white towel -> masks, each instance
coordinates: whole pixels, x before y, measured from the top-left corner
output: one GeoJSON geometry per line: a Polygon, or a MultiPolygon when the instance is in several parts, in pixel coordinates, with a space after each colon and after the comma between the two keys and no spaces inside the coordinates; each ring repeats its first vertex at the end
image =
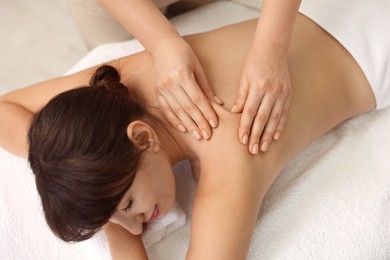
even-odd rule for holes
{"type": "Polygon", "coordinates": [[[173,209],[166,215],[158,218],[154,221],[148,224],[147,228],[142,234],[142,238],[145,248],[148,248],[155,243],[161,240],[161,239],[175,231],[181,227],[186,223],[186,215],[180,205],[176,202],[173,209]]]}

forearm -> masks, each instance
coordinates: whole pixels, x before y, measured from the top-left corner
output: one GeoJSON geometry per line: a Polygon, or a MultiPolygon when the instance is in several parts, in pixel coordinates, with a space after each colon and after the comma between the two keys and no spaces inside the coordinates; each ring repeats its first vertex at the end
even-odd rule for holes
{"type": "Polygon", "coordinates": [[[180,38],[180,35],[172,25],[150,0],[115,0],[117,1],[109,0],[99,0],[106,8],[126,29],[126,30],[141,42],[145,49],[149,51],[154,49],[162,40],[176,38],[180,38]]]}
{"type": "Polygon", "coordinates": [[[144,247],[142,240],[140,236],[135,236],[131,234],[126,230],[120,226],[116,224],[109,222],[104,227],[105,234],[109,242],[109,246],[111,254],[112,260],[128,260],[132,259],[137,260],[147,260],[148,258],[147,254],[144,247]]]}
{"type": "Polygon", "coordinates": [[[89,76],[91,72],[89,70],[69,76],[57,78],[45,81],[7,93],[0,97],[0,146],[12,153],[17,155],[26,157],[28,149],[27,140],[27,133],[31,121],[33,117],[51,98],[60,93],[78,86],[87,84],[89,76]]]}
{"type": "Polygon", "coordinates": [[[254,38],[252,47],[267,53],[259,53],[262,55],[266,55],[272,52],[272,55],[280,55],[278,56],[286,55],[291,42],[293,29],[298,10],[301,2],[301,0],[264,0],[260,16],[254,38]]]}
{"type": "Polygon", "coordinates": [[[28,152],[27,139],[27,135],[28,127],[29,123],[33,116],[33,113],[22,107],[13,103],[5,102],[0,102],[0,122],[2,122],[0,125],[0,146],[12,153],[16,155],[26,157],[28,152]]]}

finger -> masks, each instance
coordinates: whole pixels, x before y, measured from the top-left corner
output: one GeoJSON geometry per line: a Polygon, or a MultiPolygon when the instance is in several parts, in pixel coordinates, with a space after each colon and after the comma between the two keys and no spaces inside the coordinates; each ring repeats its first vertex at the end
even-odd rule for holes
{"type": "Polygon", "coordinates": [[[256,117],[257,116],[259,107],[264,95],[264,91],[255,86],[254,86],[249,93],[241,116],[238,135],[240,140],[243,144],[248,144],[249,136],[251,135],[251,131],[255,116],[256,117]]]}
{"type": "MultiPolygon", "coordinates": [[[[205,73],[202,67],[198,61],[195,67],[195,71],[194,72],[196,81],[199,85],[206,97],[212,100],[213,100],[220,105],[223,105],[223,103],[220,98],[217,97],[214,92],[206,77],[205,73]]],[[[201,108],[202,112],[205,112],[202,110],[201,108]]],[[[212,109],[211,105],[210,108],[212,109]]]]}
{"type": "Polygon", "coordinates": [[[177,116],[184,126],[193,136],[196,140],[201,140],[202,138],[201,131],[200,131],[195,123],[190,116],[189,116],[181,105],[171,93],[167,93],[164,97],[171,108],[173,113],[177,116]]]}
{"type": "Polygon", "coordinates": [[[242,79],[240,83],[240,85],[238,93],[238,97],[237,97],[235,105],[232,107],[231,112],[236,113],[242,112],[246,103],[247,98],[249,94],[250,84],[246,79],[242,79]]]}
{"type": "Polygon", "coordinates": [[[259,147],[260,147],[260,151],[265,152],[269,149],[273,137],[274,137],[276,129],[280,121],[283,110],[285,99],[285,97],[284,97],[277,99],[271,110],[269,119],[262,134],[261,135],[261,139],[259,147]]]}
{"type": "Polygon", "coordinates": [[[216,127],[218,123],[218,117],[211,105],[209,101],[198,86],[195,80],[195,77],[191,77],[187,84],[185,86],[185,90],[187,95],[183,95],[178,100],[182,102],[187,102],[182,104],[182,105],[190,116],[193,119],[200,129],[207,131],[209,136],[211,136],[211,131],[210,124],[212,127],[216,127]],[[200,113],[197,112],[200,111],[200,113]]]}
{"type": "Polygon", "coordinates": [[[184,133],[187,129],[185,127],[182,122],[176,115],[172,110],[171,108],[163,96],[159,95],[158,94],[157,98],[160,108],[162,111],[167,120],[175,127],[180,131],[184,133]]]}
{"type": "Polygon", "coordinates": [[[252,154],[256,154],[259,152],[260,146],[260,139],[265,127],[269,120],[270,113],[272,109],[273,105],[275,101],[275,97],[272,95],[266,94],[262,100],[255,118],[254,119],[251,130],[250,134],[249,143],[249,148],[252,152],[252,154]]]}
{"type": "Polygon", "coordinates": [[[290,91],[287,96],[284,105],[281,116],[281,118],[275,132],[275,134],[273,137],[274,140],[278,140],[280,137],[280,136],[284,129],[288,113],[291,100],[291,95],[292,97],[291,91],[290,91]]]}
{"type": "MultiPolygon", "coordinates": [[[[202,113],[196,105],[192,101],[184,89],[179,87],[180,88],[176,88],[175,92],[170,92],[170,94],[165,96],[173,111],[180,119],[183,123],[186,128],[191,131],[191,132],[198,141],[197,133],[201,135],[204,139],[209,139],[211,135],[211,129],[209,124],[202,113]]],[[[206,99],[206,97],[202,94],[203,98],[206,99]]]]}

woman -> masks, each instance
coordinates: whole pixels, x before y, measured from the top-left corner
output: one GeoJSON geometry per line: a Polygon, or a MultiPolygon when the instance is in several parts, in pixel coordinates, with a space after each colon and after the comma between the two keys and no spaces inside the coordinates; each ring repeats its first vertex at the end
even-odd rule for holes
{"type": "Polygon", "coordinates": [[[225,105],[212,104],[221,121],[210,140],[200,142],[170,126],[152,97],[154,68],[152,58],[145,52],[107,63],[120,70],[120,77],[112,67],[93,68],[68,76],[44,82],[7,94],[1,98],[0,115],[3,122],[10,122],[0,127],[0,142],[6,149],[20,155],[28,156],[34,172],[48,223],[53,231],[65,241],[78,241],[88,238],[104,225],[114,259],[130,257],[137,259],[148,258],[138,235],[142,232],[144,224],[169,211],[175,199],[172,166],[175,162],[188,158],[192,161],[193,171],[198,183],[193,206],[191,241],[187,255],[187,259],[245,259],[259,208],[265,193],[286,163],[314,140],[348,118],[389,105],[390,97],[370,84],[358,63],[338,41],[307,17],[299,15],[296,22],[288,62],[294,92],[283,136],[265,154],[251,155],[245,146],[235,139],[241,115],[229,112],[234,103],[241,70],[256,27],[256,20],[233,25],[211,32],[185,37],[199,58],[216,94],[222,98],[225,105]],[[33,117],[29,135],[29,146],[26,145],[26,132],[33,117]],[[89,82],[91,86],[76,89],[89,82]]]}

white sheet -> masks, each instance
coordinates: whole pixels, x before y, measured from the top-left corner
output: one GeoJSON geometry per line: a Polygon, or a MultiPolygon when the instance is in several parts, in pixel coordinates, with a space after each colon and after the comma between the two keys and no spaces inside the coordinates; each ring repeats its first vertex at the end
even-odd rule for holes
{"type": "MultiPolygon", "coordinates": [[[[341,125],[313,144],[291,161],[271,188],[264,201],[254,233],[248,259],[349,259],[353,260],[380,259],[390,259],[390,171],[389,160],[390,134],[390,108],[355,118],[341,125]]],[[[35,187],[33,176],[24,159],[17,158],[0,149],[0,259],[110,259],[107,247],[96,239],[73,245],[65,244],[54,237],[44,222],[35,187]]],[[[153,245],[148,252],[151,259],[183,259],[189,243],[191,202],[196,186],[191,177],[188,165],[184,162],[175,169],[177,184],[178,201],[190,217],[185,226],[153,245]]],[[[178,27],[182,26],[184,30],[195,24],[202,25],[201,31],[209,26],[215,28],[232,19],[252,18],[257,15],[257,11],[229,2],[222,2],[213,4],[179,18],[178,27]],[[208,23],[210,16],[216,21],[208,23]]],[[[136,43],[108,45],[95,50],[76,66],[75,70],[116,57],[122,56],[130,50],[140,50],[136,43]]]]}

